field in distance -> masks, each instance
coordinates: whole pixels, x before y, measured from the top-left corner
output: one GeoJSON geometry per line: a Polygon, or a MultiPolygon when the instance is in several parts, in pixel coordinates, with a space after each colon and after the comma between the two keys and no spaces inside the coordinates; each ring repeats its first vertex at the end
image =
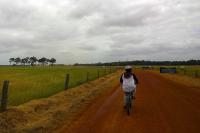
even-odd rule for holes
{"type": "Polygon", "coordinates": [[[192,66],[154,66],[150,67],[152,66],[149,67],[151,68],[158,71],[160,70],[160,67],[172,68],[176,68],[177,72],[177,74],[188,76],[195,77],[196,78],[200,77],[200,66],[198,65],[194,66],[196,65],[192,66]]]}
{"type": "Polygon", "coordinates": [[[33,99],[43,98],[48,97],[54,94],[63,90],[64,88],[64,83],[66,75],[66,74],[70,74],[70,79],[69,86],[72,87],[76,86],[87,81],[87,74],[89,71],[89,80],[92,80],[98,78],[98,71],[100,77],[105,75],[114,71],[116,69],[113,67],[81,67],[67,66],[63,66],[57,67],[59,66],[49,67],[29,67],[15,66],[17,67],[9,66],[3,66],[5,67],[0,67],[0,96],[2,92],[1,93],[2,85],[4,80],[8,80],[10,81],[9,90],[9,105],[18,105],[26,102],[33,99]]]}

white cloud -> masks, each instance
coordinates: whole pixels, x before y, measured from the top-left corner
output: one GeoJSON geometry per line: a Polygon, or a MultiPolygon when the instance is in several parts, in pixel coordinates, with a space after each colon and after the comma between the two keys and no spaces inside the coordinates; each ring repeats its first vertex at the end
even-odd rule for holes
{"type": "Polygon", "coordinates": [[[185,60],[193,58],[200,58],[200,40],[200,0],[122,0],[118,1],[114,0],[78,0],[74,1],[68,0],[42,0],[38,1],[32,0],[0,0],[0,64],[7,64],[10,57],[34,56],[41,57],[39,56],[53,57],[57,58],[58,63],[95,62],[142,59],[159,60],[185,60]]]}

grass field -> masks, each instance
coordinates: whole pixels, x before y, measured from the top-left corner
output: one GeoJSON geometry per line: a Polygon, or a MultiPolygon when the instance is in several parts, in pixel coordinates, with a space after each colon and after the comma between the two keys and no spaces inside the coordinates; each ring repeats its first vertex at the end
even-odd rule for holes
{"type": "Polygon", "coordinates": [[[200,66],[183,66],[185,67],[181,66],[183,67],[179,66],[181,67],[177,67],[177,73],[180,74],[186,75],[194,77],[200,77],[200,66]]]}
{"type": "MultiPolygon", "coordinates": [[[[52,95],[64,89],[64,83],[66,75],[66,74],[70,74],[70,81],[69,86],[72,87],[76,86],[87,81],[87,72],[89,72],[89,80],[92,80],[98,77],[98,70],[101,76],[105,75],[115,70],[113,69],[115,68],[106,67],[108,68],[98,67],[77,67],[63,66],[61,67],[0,67],[0,91],[4,80],[8,80],[10,81],[9,90],[9,105],[18,105],[26,102],[33,99],[44,98],[52,95]]],[[[1,95],[1,90],[0,92],[0,97],[1,95]]]]}
{"type": "MultiPolygon", "coordinates": [[[[200,77],[200,66],[162,66],[163,67],[167,67],[168,68],[173,67],[174,68],[175,67],[177,70],[177,74],[189,76],[193,77],[198,78],[200,77]]],[[[154,66],[153,65],[152,69],[159,71],[159,70],[161,66],[154,66]]]]}

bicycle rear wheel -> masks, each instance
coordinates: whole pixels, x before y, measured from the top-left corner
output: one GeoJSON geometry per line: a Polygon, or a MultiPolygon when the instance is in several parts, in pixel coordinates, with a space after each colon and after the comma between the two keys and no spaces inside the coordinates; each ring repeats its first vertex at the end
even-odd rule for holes
{"type": "Polygon", "coordinates": [[[130,115],[131,113],[132,107],[131,100],[131,96],[129,96],[127,103],[126,110],[127,108],[127,114],[130,115]]]}

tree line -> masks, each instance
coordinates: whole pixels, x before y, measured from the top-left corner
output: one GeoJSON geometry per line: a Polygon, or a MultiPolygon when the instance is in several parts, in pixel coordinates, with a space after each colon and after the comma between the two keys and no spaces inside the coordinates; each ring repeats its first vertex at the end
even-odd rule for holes
{"type": "Polygon", "coordinates": [[[100,63],[84,64],[79,64],[77,63],[73,65],[78,66],[118,66],[133,65],[151,66],[159,66],[157,65],[161,66],[159,65],[170,66],[186,65],[200,65],[200,60],[195,60],[179,61],[150,61],[140,60],[137,60],[133,61],[126,61],[110,62],[104,63],[98,62],[100,63]]]}
{"type": "Polygon", "coordinates": [[[55,58],[51,58],[49,59],[45,57],[39,58],[39,59],[34,56],[33,57],[29,57],[21,58],[20,57],[14,58],[10,58],[9,61],[10,65],[22,65],[26,66],[24,65],[29,65],[33,66],[37,64],[37,63],[41,65],[49,65],[47,64],[52,65],[55,63],[56,63],[56,59],[55,58]]]}

